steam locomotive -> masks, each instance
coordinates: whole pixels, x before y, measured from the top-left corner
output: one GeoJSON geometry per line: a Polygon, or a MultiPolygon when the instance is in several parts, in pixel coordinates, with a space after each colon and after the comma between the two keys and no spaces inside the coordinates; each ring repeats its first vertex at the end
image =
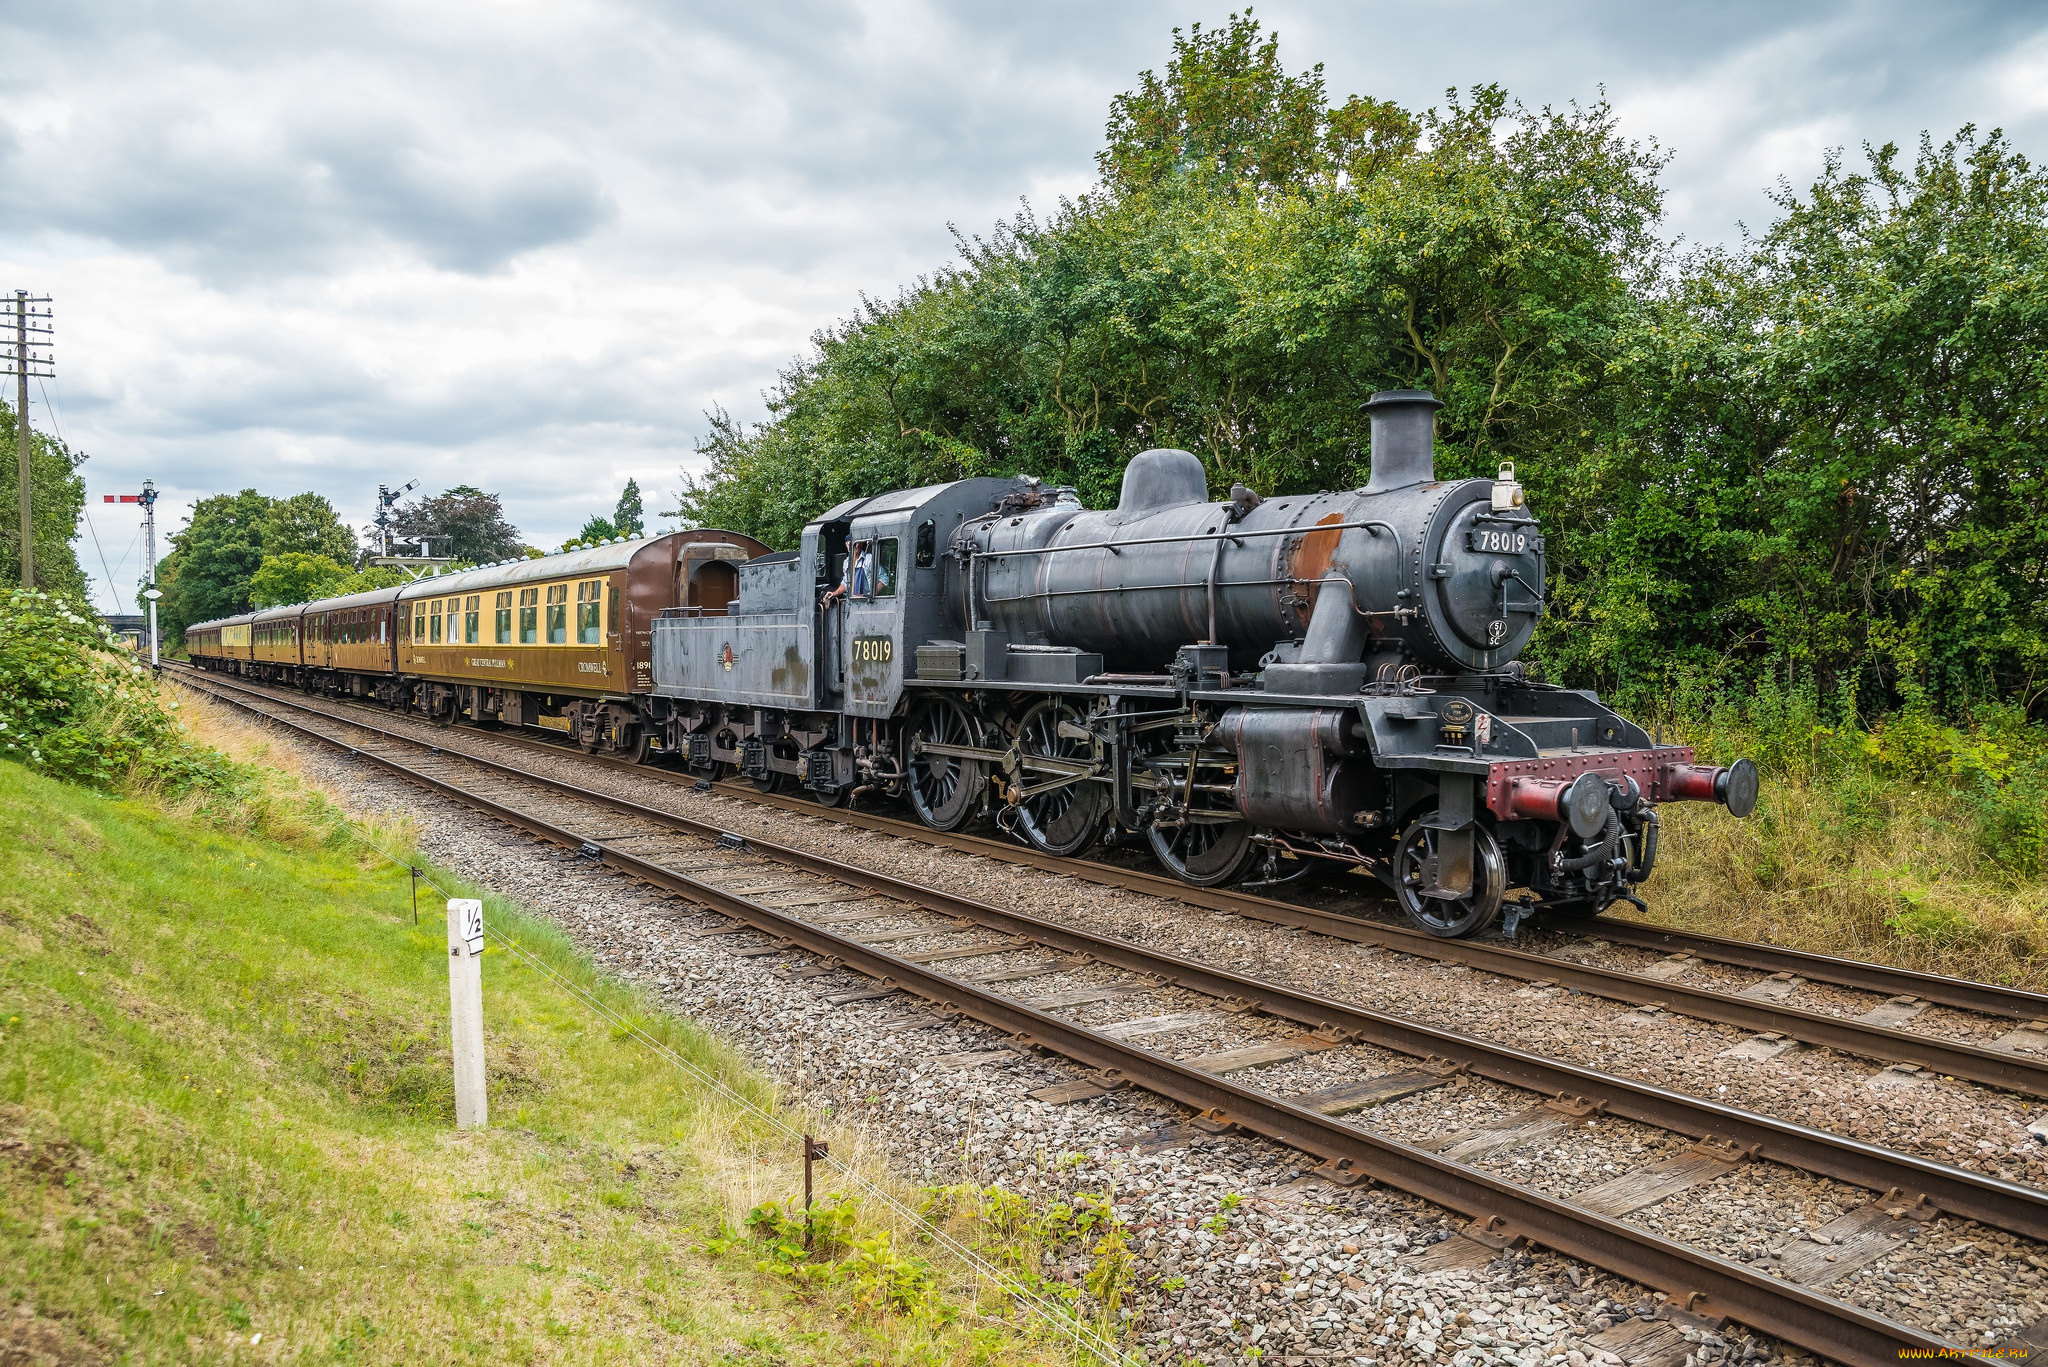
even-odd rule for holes
{"type": "Polygon", "coordinates": [[[1435,936],[1466,936],[1535,908],[1589,915],[1635,895],[1657,860],[1659,803],[1712,800],[1745,817],[1758,799],[1755,765],[1698,766],[1689,747],[1662,745],[1589,693],[1534,682],[1518,661],[1544,609],[1545,540],[1509,464],[1492,480],[1437,481],[1433,466],[1434,396],[1404,389],[1371,399],[1371,477],[1363,489],[1263,499],[1241,486],[1211,503],[1203,464],[1185,450],[1148,450],[1129,461],[1116,508],[1097,511],[1031,477],[972,479],[845,502],[806,526],[798,550],[775,552],[735,532],[691,531],[465,572],[382,592],[198,625],[186,637],[194,662],[323,691],[369,696],[443,721],[552,727],[589,748],[745,775],[763,790],[801,788],[829,807],[870,795],[902,798],[929,827],[952,831],[979,817],[1048,854],[1073,857],[1095,843],[1140,843],[1186,883],[1281,885],[1319,868],[1363,870],[1384,884],[1413,923],[1435,936]]]}

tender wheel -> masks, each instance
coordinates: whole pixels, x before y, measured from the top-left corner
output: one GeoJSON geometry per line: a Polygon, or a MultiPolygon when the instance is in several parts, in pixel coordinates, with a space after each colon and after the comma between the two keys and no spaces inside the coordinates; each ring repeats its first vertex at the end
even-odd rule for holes
{"type": "Polygon", "coordinates": [[[938,831],[954,831],[973,814],[985,782],[985,766],[982,761],[952,755],[921,752],[917,747],[941,745],[959,747],[976,745],[977,740],[972,723],[964,709],[948,698],[926,702],[915,712],[912,724],[913,756],[910,762],[910,794],[914,810],[925,824],[938,831]]]}
{"type": "Polygon", "coordinates": [[[1500,911],[1506,889],[1505,859],[1497,841],[1483,824],[1473,828],[1473,881],[1471,893],[1461,898],[1425,897],[1421,890],[1435,883],[1437,847],[1441,833],[1423,824],[1437,816],[1432,811],[1408,827],[1395,852],[1393,866],[1397,899],[1403,911],[1419,928],[1442,939],[1470,936],[1492,923],[1500,911]]]}
{"type": "Polygon", "coordinates": [[[847,805],[852,791],[850,786],[825,789],[815,789],[811,790],[813,796],[819,804],[828,808],[838,808],[847,805]]]}
{"type": "MultiPolygon", "coordinates": [[[[1063,857],[1079,853],[1094,842],[1110,801],[1105,787],[1089,780],[1033,792],[1017,804],[1017,829],[1040,851],[1063,857]]],[[[1093,762],[1092,743],[1060,734],[1061,722],[1079,725],[1080,715],[1064,703],[1049,701],[1032,708],[1021,721],[1017,735],[1018,748],[1025,762],[1015,780],[1022,790],[1057,780],[1057,773],[1031,766],[1032,759],[1056,759],[1093,762]]]]}
{"type": "Polygon", "coordinates": [[[1237,816],[1233,801],[1219,794],[1197,792],[1191,805],[1182,798],[1187,779],[1185,772],[1157,762],[1152,767],[1159,801],[1155,810],[1170,814],[1164,822],[1157,817],[1147,828],[1147,838],[1158,861],[1179,880],[1195,886],[1214,886],[1237,878],[1254,849],[1251,825],[1237,816]]]}

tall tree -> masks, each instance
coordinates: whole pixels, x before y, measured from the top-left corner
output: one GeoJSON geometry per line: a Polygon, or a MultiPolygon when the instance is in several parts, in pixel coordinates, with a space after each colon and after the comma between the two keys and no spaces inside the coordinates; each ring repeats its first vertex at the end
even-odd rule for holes
{"type": "Polygon", "coordinates": [[[1201,456],[1218,491],[1239,480],[1271,494],[1363,483],[1366,425],[1357,408],[1375,389],[1418,383],[1440,391],[1446,472],[1466,473],[1534,454],[1568,467],[1615,398],[1607,366],[1638,305],[1630,282],[1657,259],[1660,154],[1620,139],[1609,107],[1526,110],[1490,86],[1416,116],[1371,99],[1329,104],[1319,72],[1288,76],[1273,42],[1246,17],[1177,39],[1166,77],[1148,76],[1113,108],[1101,187],[1043,223],[1028,215],[962,246],[960,262],[816,338],[816,349],[780,377],[766,425],[745,429],[720,412],[700,449],[711,468],[686,482],[682,513],[691,524],[733,526],[785,546],[821,506],[896,486],[1029,469],[1098,503],[1114,499],[1124,461],[1147,446],[1181,446],[1201,456]]]}
{"type": "MultiPolygon", "coordinates": [[[[85,597],[87,584],[73,545],[78,535],[85,494],[84,479],[77,471],[87,458],[54,436],[31,429],[31,510],[37,588],[75,598],[85,597]]],[[[0,519],[0,584],[20,584],[20,544],[15,456],[15,420],[13,407],[0,402],[0,437],[3,441],[7,516],[0,519]]]]}
{"type": "Polygon", "coordinates": [[[402,537],[432,536],[436,555],[453,555],[456,559],[473,563],[491,562],[522,555],[522,534],[504,518],[500,496],[461,484],[438,496],[396,508],[393,529],[402,537]]]}
{"type": "Polygon", "coordinates": [[[635,479],[629,477],[621,493],[611,523],[619,536],[638,537],[644,534],[644,515],[641,491],[635,479]]]}
{"type": "Polygon", "coordinates": [[[159,586],[165,594],[159,605],[161,630],[168,639],[178,639],[187,625],[249,610],[252,603],[250,582],[264,560],[264,534],[277,501],[248,488],[238,493],[212,496],[198,500],[185,526],[169,535],[170,551],[159,565],[159,586]]]}
{"type": "Polygon", "coordinates": [[[266,555],[300,553],[323,557],[346,564],[353,562],[357,554],[357,543],[353,531],[341,520],[329,500],[317,493],[307,492],[275,501],[268,510],[261,533],[261,542],[266,555]]]}

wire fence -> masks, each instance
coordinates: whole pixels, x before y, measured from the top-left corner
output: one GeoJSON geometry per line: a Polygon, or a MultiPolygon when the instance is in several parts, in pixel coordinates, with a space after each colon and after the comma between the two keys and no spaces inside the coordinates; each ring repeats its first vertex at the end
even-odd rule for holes
{"type": "MultiPolygon", "coordinates": [[[[932,1243],[942,1248],[1014,1302],[1018,1302],[1081,1350],[1122,1367],[1139,1367],[1139,1363],[1105,1332],[1085,1322],[1060,1300],[1038,1292],[929,1219],[890,1190],[874,1182],[849,1165],[827,1156],[823,1161],[837,1169],[842,1179],[865,1197],[897,1213],[932,1243]]],[[[485,934],[613,1028],[623,1038],[628,1038],[724,1099],[757,1117],[775,1132],[796,1143],[804,1143],[805,1130],[652,1035],[635,1019],[617,1010],[487,919],[485,934]]],[[[445,900],[454,896],[415,864],[391,854],[349,827],[350,838],[439,892],[445,900]]]]}

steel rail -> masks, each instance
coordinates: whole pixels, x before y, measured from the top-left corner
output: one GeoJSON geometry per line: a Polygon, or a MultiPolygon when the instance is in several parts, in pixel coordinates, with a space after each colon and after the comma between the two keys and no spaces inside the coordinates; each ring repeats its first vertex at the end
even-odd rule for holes
{"type": "MultiPolygon", "coordinates": [[[[1482,941],[1442,939],[1411,928],[1214,888],[1196,888],[1165,877],[1078,860],[1061,859],[982,837],[950,835],[938,844],[1210,909],[1308,929],[1327,936],[1445,962],[1457,963],[1521,981],[1547,982],[1606,999],[1639,1006],[1653,1005],[1680,1014],[1789,1038],[1891,1063],[1905,1063],[1982,1085],[2037,1096],[2048,1096],[2048,1058],[2033,1058],[1834,1015],[1532,953],[1482,941]]],[[[805,803],[780,803],[768,794],[730,787],[726,791],[746,799],[929,840],[927,827],[805,803]]],[[[1854,965],[1873,975],[1897,974],[1902,988],[1928,976],[1869,965],[1854,965]]],[[[1751,946],[1757,956],[1770,951],[1751,946]]]]}
{"type": "MultiPolygon", "coordinates": [[[[1107,1084],[1136,1081],[1148,1090],[1199,1111],[1217,1131],[1234,1126],[1321,1158],[1323,1174],[1344,1183],[1373,1178],[1470,1217],[1498,1247],[1524,1238],[1652,1287],[1695,1314],[1729,1318],[1855,1367],[1894,1367],[1907,1353],[1936,1355],[1957,1345],[1887,1318],[1403,1143],[1384,1138],[1092,1031],[637,856],[299,723],[249,709],[530,833],[578,851],[596,848],[605,864],[882,982],[973,1018],[1020,1041],[1093,1068],[1107,1084]]],[[[426,742],[393,735],[414,748],[437,750],[426,742]]],[[[507,767],[442,750],[487,768],[507,767]]],[[[331,720],[379,732],[366,724],[329,716],[331,720]]],[[[560,782],[519,774],[550,788],[560,782]]]]}
{"type": "MultiPolygon", "coordinates": [[[[1769,973],[1788,972],[1815,981],[1891,996],[1907,995],[1952,1008],[2019,1020],[2048,1020],[2048,994],[1789,948],[1729,939],[1647,922],[1629,921],[1600,916],[1558,927],[1586,938],[1598,937],[1640,948],[1690,953],[1707,960],[1769,973]]],[[[1227,912],[1310,910],[1293,904],[1224,889],[1194,887],[1169,877],[1085,859],[1048,856],[1025,845],[956,832],[937,832],[919,822],[820,804],[727,781],[719,786],[729,795],[779,810],[826,816],[840,822],[1124,888],[1227,912]]],[[[566,743],[512,732],[477,732],[491,740],[541,752],[568,755],[647,778],[682,785],[696,781],[676,771],[573,749],[566,743]]],[[[1407,935],[1416,947],[1405,951],[1429,958],[1433,938],[1395,923],[1352,917],[1364,924],[1407,935]]],[[[185,665],[175,668],[214,683],[240,687],[185,665]]],[[[371,710],[366,704],[335,698],[342,706],[371,710]]]]}
{"type": "MultiPolygon", "coordinates": [[[[766,858],[862,890],[901,899],[936,914],[967,920],[1037,945],[1143,975],[1339,1038],[1348,1037],[1415,1058],[1439,1058],[1496,1082],[1546,1095],[1577,1097],[1607,1113],[1689,1136],[1720,1141],[1758,1157],[1910,1200],[1920,1196],[1949,1213],[2048,1242],[2048,1192],[1562,1061],[1250,977],[1108,936],[1067,926],[763,839],[748,837],[749,846],[766,858]]],[[[710,840],[728,834],[724,827],[453,750],[347,718],[301,708],[334,721],[462,760],[637,819],[710,840]]],[[[284,718],[272,718],[335,745],[342,742],[284,718]]]]}
{"type": "Polygon", "coordinates": [[[1577,933],[1639,948],[1690,953],[1707,960],[1770,972],[1792,972],[1809,979],[1890,995],[1912,995],[1929,1002],[1983,1014],[2025,1020],[2048,1020],[2048,994],[1781,947],[1761,945],[1649,923],[1634,922],[1601,916],[1574,924],[1577,933]]]}

